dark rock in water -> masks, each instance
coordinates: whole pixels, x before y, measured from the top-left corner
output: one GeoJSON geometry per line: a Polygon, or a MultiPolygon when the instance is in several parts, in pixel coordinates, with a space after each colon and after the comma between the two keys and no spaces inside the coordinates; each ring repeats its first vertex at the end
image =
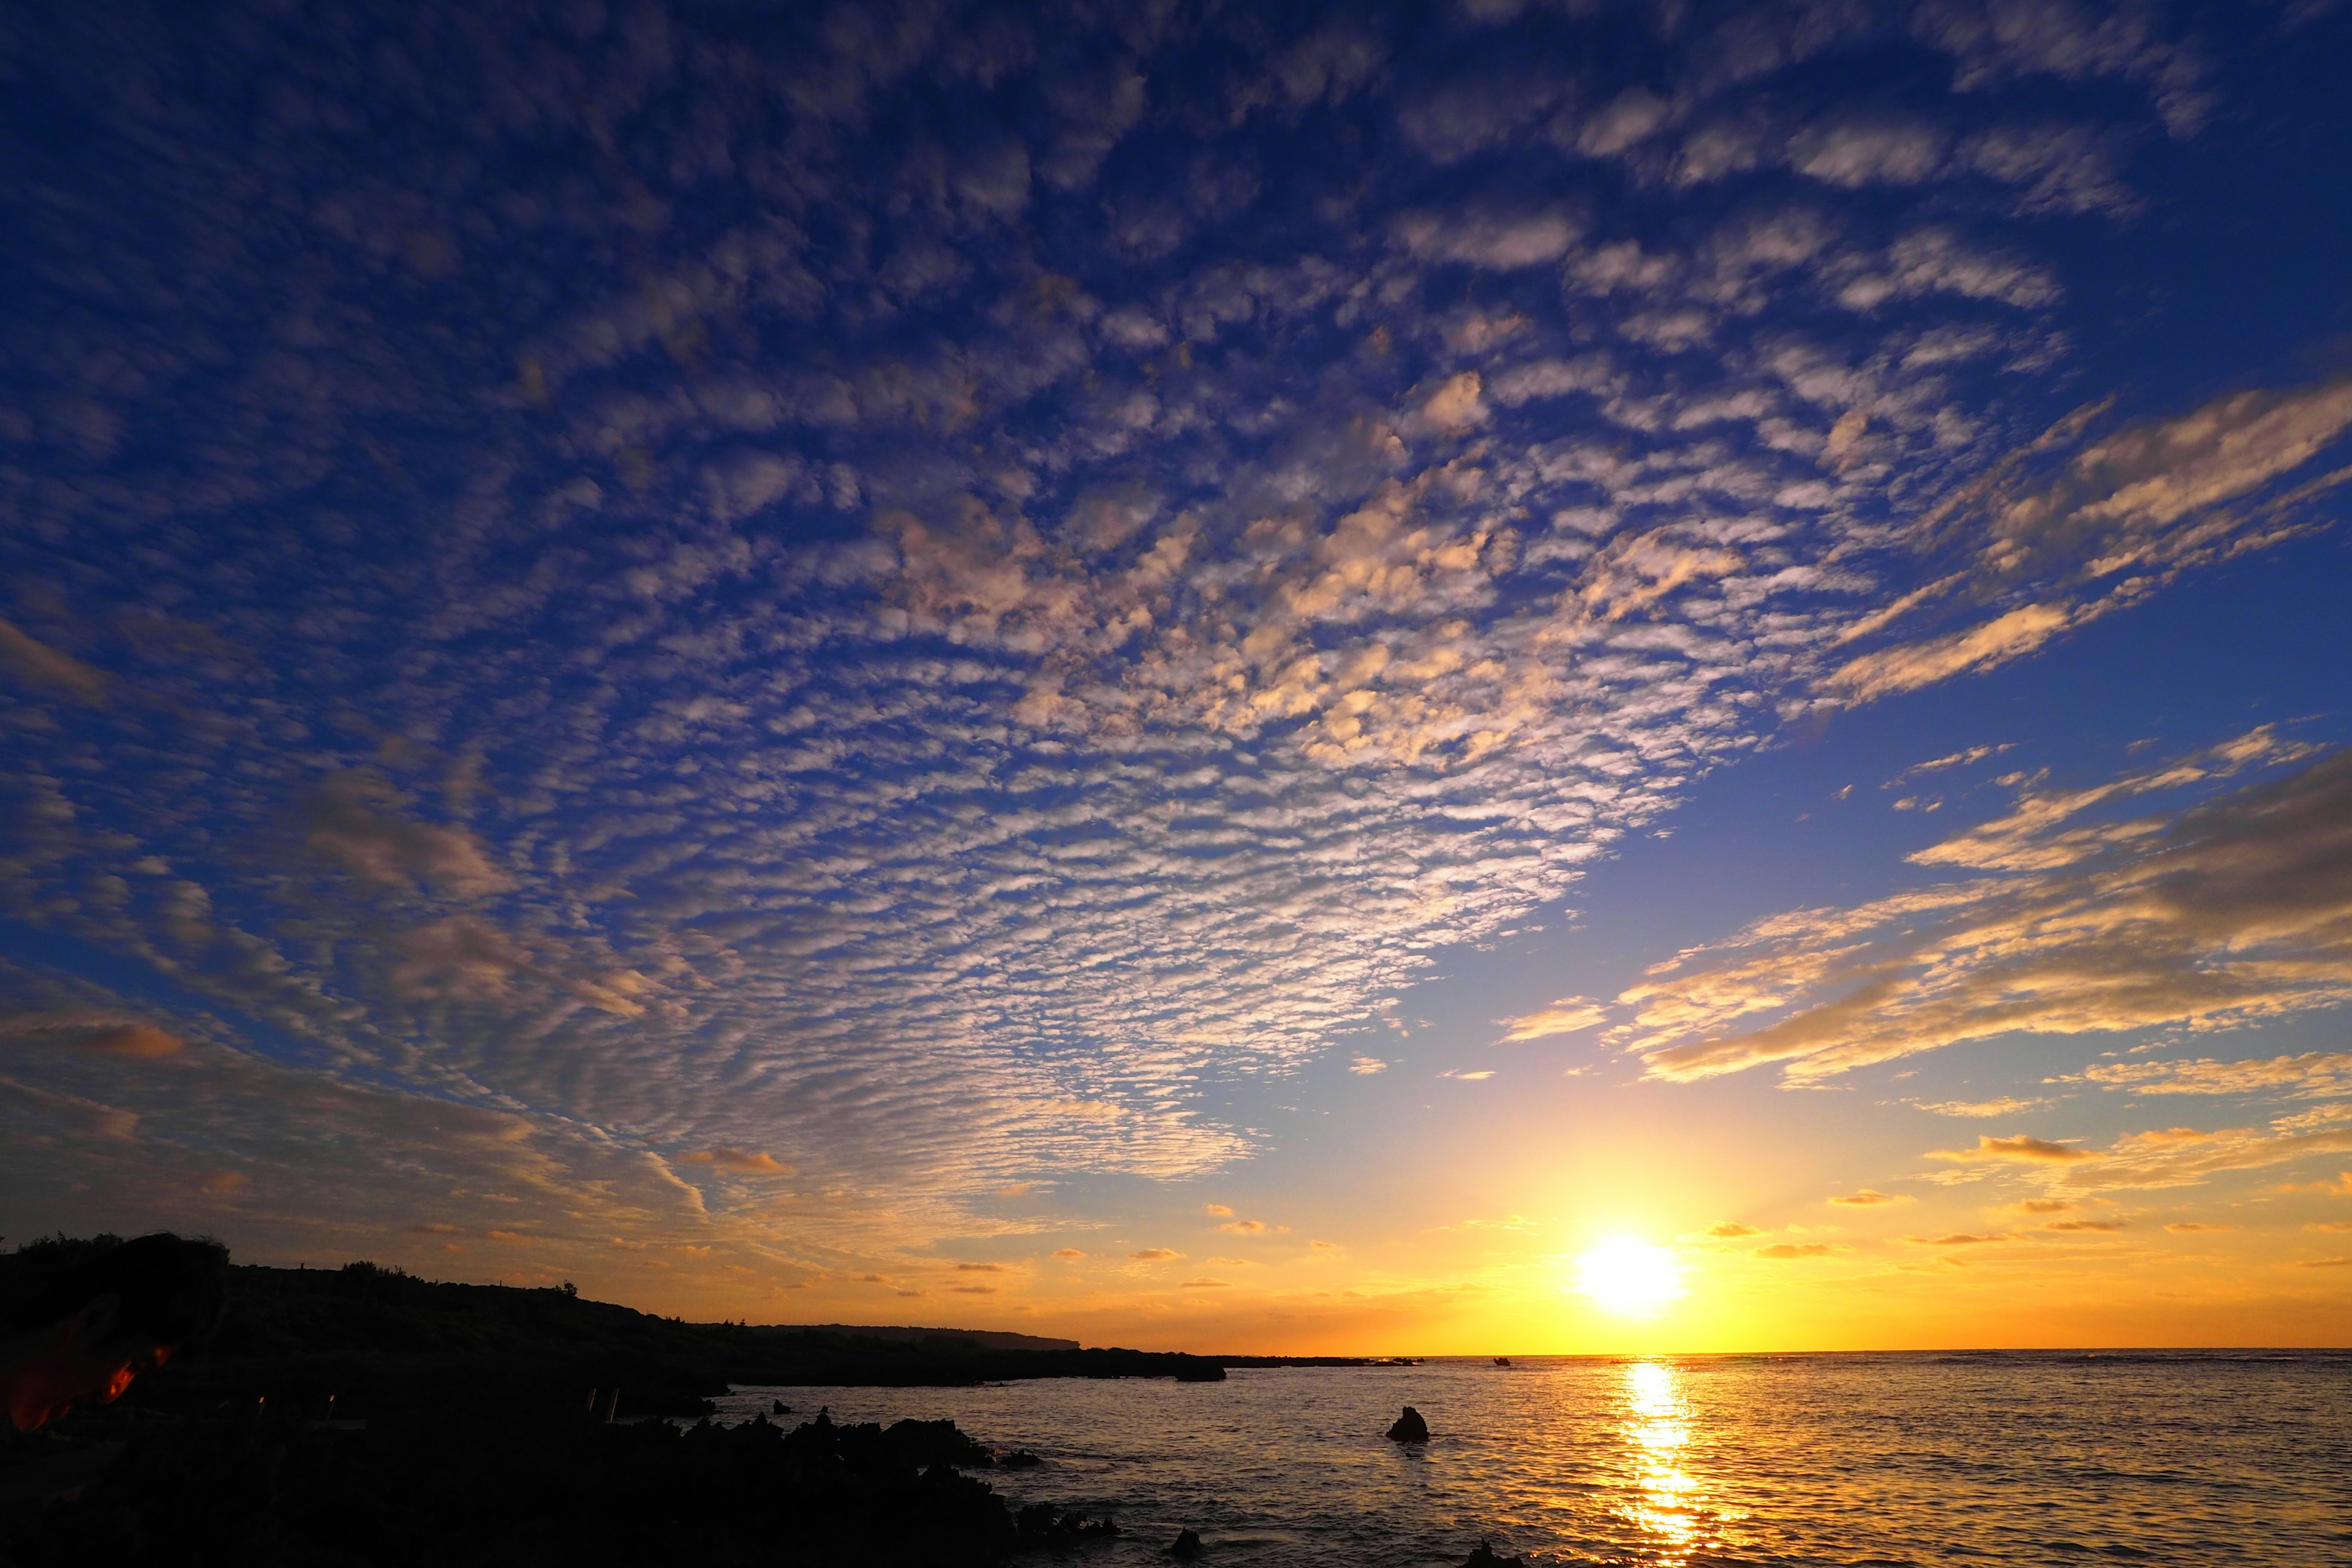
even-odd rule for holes
{"type": "Polygon", "coordinates": [[[1464,1562],[1461,1568],[1526,1568],[1525,1559],[1517,1557],[1500,1557],[1494,1552],[1487,1542],[1483,1539],[1464,1562]]]}
{"type": "Polygon", "coordinates": [[[1169,1551],[1171,1556],[1180,1561],[1193,1561],[1202,1554],[1202,1543],[1197,1532],[1188,1528],[1181,1531],[1169,1551]]]}
{"type": "Polygon", "coordinates": [[[780,1399],[772,1400],[773,1415],[783,1415],[791,1413],[791,1407],[780,1399]]]}
{"type": "Polygon", "coordinates": [[[1387,1431],[1386,1437],[1396,1442],[1412,1444],[1427,1442],[1430,1438],[1430,1431],[1424,1419],[1415,1407],[1404,1406],[1400,1417],[1387,1431]]]}
{"type": "Polygon", "coordinates": [[[1093,1522],[1076,1511],[1066,1513],[1045,1501],[1022,1508],[1013,1518],[1017,1533],[1024,1544],[1066,1545],[1092,1540],[1118,1538],[1122,1532],[1111,1519],[1093,1522]]]}
{"type": "Polygon", "coordinates": [[[1018,1469],[1039,1468],[1042,1464],[1042,1458],[1028,1450],[1014,1450],[1002,1458],[998,1462],[1003,1468],[1018,1469]]]}

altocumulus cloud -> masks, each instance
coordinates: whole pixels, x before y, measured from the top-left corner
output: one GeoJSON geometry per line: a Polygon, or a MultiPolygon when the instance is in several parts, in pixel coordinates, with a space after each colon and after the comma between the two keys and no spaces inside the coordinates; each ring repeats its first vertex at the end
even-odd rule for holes
{"type": "MultiPolygon", "coordinates": [[[[2344,382],[2026,422],[2010,377],[2064,358],[2069,283],[2033,214],[2105,224],[2135,204],[2118,148],[2148,128],[2193,134],[2214,91],[2194,48],[2146,18],[2119,32],[2060,10],[2021,32],[1959,6],[1823,11],[1803,44],[1726,73],[1761,12],[1463,15],[1453,49],[1352,7],[1260,17],[972,9],[898,30],[586,7],[555,19],[430,5],[114,16],[52,7],[13,40],[18,79],[47,106],[43,157],[6,160],[8,195],[87,263],[28,282],[1,550],[24,595],[0,626],[0,910],[171,978],[176,1012],[34,968],[6,971],[9,1008],[88,1016],[82,1051],[9,1047],[7,1170],[49,1182],[44,1118],[107,1131],[92,1178],[222,1160],[393,1230],[461,1188],[475,1233],[519,1196],[581,1218],[579,1245],[733,1246],[768,1272],[853,1268],[840,1249],[1003,1231],[992,1194],[1072,1171],[1181,1179],[1254,1147],[1220,1091],[1349,1044],[1447,945],[1484,940],[1570,890],[1581,868],[1795,708],[1869,699],[2017,658],[2209,559],[2293,532],[2352,410],[2344,382]],[[1913,102],[1864,84],[1792,111],[1788,72],[1869,50],[1900,54],[1913,102]],[[786,1148],[818,1199],[745,1182],[786,1148]],[[209,108],[221,79],[247,84],[250,116],[209,108]]],[[[2341,991],[2334,916],[2273,899],[2254,924],[2231,889],[2335,821],[2338,763],[2200,817],[2074,840],[2030,822],[1969,852],[1986,881],[1751,934],[1802,985],[1858,992],[1759,1033],[1763,984],[1719,961],[1706,988],[1659,976],[1623,1040],[1670,1078],[1777,1060],[1804,1077],[2005,1028],[2260,1015],[2341,991]],[[1994,938],[2063,908],[2116,983],[1994,999],[2023,963],[1994,938]],[[1830,951],[1841,920],[1886,954],[1867,976],[1830,951]]],[[[1574,999],[1505,1026],[1523,1040],[1592,1026],[1574,999]]]]}
{"type": "MultiPolygon", "coordinates": [[[[2318,758],[2266,730],[2112,784],[2065,793],[2027,787],[2011,814],[1912,856],[1921,865],[1979,870],[1976,879],[1929,886],[1853,909],[1798,911],[1759,921],[1730,942],[1670,963],[1620,999],[1632,1016],[1613,1037],[1644,1057],[1653,1076],[1687,1079],[1776,1062],[1791,1079],[1810,1081],[1903,1056],[2011,1032],[2074,1035],[2178,1023],[2203,1026],[2305,1012],[2352,999],[2352,888],[2340,870],[2352,833],[2352,752],[2318,758]],[[2095,809],[2158,789],[2209,785],[2252,768],[2297,763],[2295,771],[2168,816],[2100,816],[2095,809]]],[[[2260,1063],[2129,1063],[2090,1069],[2087,1081],[2148,1092],[2326,1091],[2341,1080],[2340,1058],[2324,1054],[2260,1063]]]]}

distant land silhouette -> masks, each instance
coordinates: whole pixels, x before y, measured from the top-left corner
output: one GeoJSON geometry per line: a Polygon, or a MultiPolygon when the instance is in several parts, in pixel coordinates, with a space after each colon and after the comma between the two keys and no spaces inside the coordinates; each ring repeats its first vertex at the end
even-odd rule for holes
{"type": "Polygon", "coordinates": [[[983,1349],[1016,1351],[1076,1351],[1082,1347],[1077,1340],[1024,1334],[1005,1331],[829,1323],[811,1325],[760,1325],[757,1331],[765,1333],[847,1336],[900,1342],[941,1339],[967,1341],[983,1349]]]}

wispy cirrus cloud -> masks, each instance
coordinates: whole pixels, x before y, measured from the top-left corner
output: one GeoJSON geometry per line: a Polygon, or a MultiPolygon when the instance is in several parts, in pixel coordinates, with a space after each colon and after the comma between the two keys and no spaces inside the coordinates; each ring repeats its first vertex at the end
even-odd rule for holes
{"type": "MultiPolygon", "coordinates": [[[[1732,942],[1677,959],[1620,999],[1633,1016],[1612,1037],[1644,1058],[1654,1077],[1692,1079],[1775,1062],[1794,1080],[1814,1079],[1910,1054],[2012,1032],[2075,1035],[2175,1024],[2209,1026],[2330,1006],[2352,993],[2352,905],[2335,869],[2352,823],[2352,754],[2336,752],[2282,777],[2175,814],[2076,824],[2091,804],[2229,777],[2250,765],[2305,758],[2306,749],[2262,731],[2177,764],[2100,788],[2060,794],[2027,790],[2016,812],[1913,856],[1919,864],[1987,868],[1979,880],[1931,887],[1853,909],[1801,911],[1759,922],[1732,942]]],[[[2235,1076],[2250,1086],[2269,1069],[2251,1066],[2235,1076]]],[[[2230,1081],[2221,1068],[2181,1081],[2230,1081]]],[[[2327,1079],[2331,1065],[2315,1061],[2298,1069],[2327,1079]]],[[[2168,1075],[2151,1064],[2145,1079],[2160,1083],[2168,1075]]]]}

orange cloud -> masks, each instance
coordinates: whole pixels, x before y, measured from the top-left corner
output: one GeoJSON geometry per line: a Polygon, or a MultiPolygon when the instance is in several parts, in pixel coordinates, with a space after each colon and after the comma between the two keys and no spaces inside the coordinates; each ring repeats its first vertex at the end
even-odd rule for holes
{"type": "Polygon", "coordinates": [[[1735,1222],[1720,1222],[1707,1228],[1703,1234],[1712,1237],[1728,1239],[1749,1237],[1764,1234],[1759,1228],[1735,1222]]]}
{"type": "Polygon", "coordinates": [[[1912,1201],[1907,1194],[1889,1194],[1874,1189],[1863,1188],[1851,1194],[1832,1196],[1826,1201],[1832,1205],[1859,1207],[1881,1205],[1912,1201]]]}
{"type": "Polygon", "coordinates": [[[1182,1282],[1180,1288],[1189,1289],[1227,1288],[1228,1282],[1210,1278],[1199,1278],[1182,1282]]]}
{"type": "Polygon", "coordinates": [[[131,1023],[102,1027],[73,1039],[75,1049],[133,1059],[158,1059],[176,1054],[184,1047],[184,1040],[158,1027],[142,1023],[131,1023]]]}
{"type": "Polygon", "coordinates": [[[689,1152],[680,1157],[681,1163],[706,1165],[740,1173],[768,1174],[793,1174],[793,1168],[780,1163],[764,1152],[745,1151],[729,1146],[715,1146],[708,1149],[689,1152]]]}
{"type": "Polygon", "coordinates": [[[1979,1135],[1975,1150],[1932,1151],[1927,1158],[1949,1161],[1997,1160],[2024,1162],[2066,1162],[2095,1158],[2091,1152],[2028,1135],[2021,1134],[2007,1137],[1979,1135]]]}
{"type": "Polygon", "coordinates": [[[1804,1244],[1779,1243],[1756,1249],[1752,1256],[1762,1258],[1778,1259],[1791,1259],[1823,1257],[1830,1255],[1832,1249],[1825,1244],[1804,1244]]]}
{"type": "Polygon", "coordinates": [[[2022,606],[1973,628],[1917,644],[1895,647],[1857,657],[1835,671],[1823,683],[1830,691],[1858,702],[1916,689],[1965,671],[2000,664],[2033,650],[2066,628],[2074,616],[2066,606],[2044,604],[2022,606]]]}
{"type": "Polygon", "coordinates": [[[1159,1262],[1180,1258],[1184,1255],[1171,1248],[1153,1247],[1136,1251],[1128,1255],[1133,1261],[1159,1262]]]}
{"type": "Polygon", "coordinates": [[[2047,1231],[2104,1233],[2117,1232],[2126,1228],[2126,1222],[2116,1220],[2078,1219],[2045,1223],[2042,1228],[2047,1231]]]}
{"type": "Polygon", "coordinates": [[[1590,1029],[1606,1021],[1607,1014],[1600,1005],[1580,995],[1557,1000],[1546,1008],[1531,1014],[1499,1020],[1509,1027],[1503,1039],[1507,1043],[1516,1043],[1576,1033],[1590,1029]]]}
{"type": "Polygon", "coordinates": [[[1066,1247],[1053,1250],[1051,1257],[1072,1260],[1085,1258],[1088,1255],[1082,1250],[1073,1247],[1066,1247]]]}
{"type": "Polygon", "coordinates": [[[1213,1215],[1229,1217],[1235,1212],[1230,1205],[1212,1203],[1204,1205],[1205,1212],[1213,1215]]]}

